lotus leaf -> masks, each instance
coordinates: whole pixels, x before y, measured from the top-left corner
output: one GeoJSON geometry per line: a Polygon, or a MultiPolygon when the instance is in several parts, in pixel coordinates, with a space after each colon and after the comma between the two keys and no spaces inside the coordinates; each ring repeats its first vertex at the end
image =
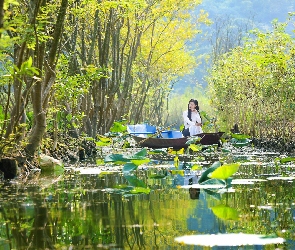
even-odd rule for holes
{"type": "Polygon", "coordinates": [[[123,166],[123,170],[121,170],[125,173],[126,172],[130,172],[137,169],[138,165],[137,165],[133,163],[127,163],[123,166]]]}
{"type": "Polygon", "coordinates": [[[232,164],[225,164],[221,166],[216,169],[209,175],[207,176],[210,178],[224,179],[224,180],[228,178],[238,171],[240,164],[241,163],[234,163],[232,164]]]}
{"type": "Polygon", "coordinates": [[[194,144],[190,144],[189,147],[189,148],[195,152],[201,151],[202,149],[202,145],[198,144],[199,145],[194,144]]]}
{"type": "Polygon", "coordinates": [[[138,187],[136,187],[130,191],[130,193],[135,194],[142,193],[149,194],[151,190],[148,188],[138,187]]]}
{"type": "Polygon", "coordinates": [[[214,214],[219,218],[225,220],[238,220],[239,216],[238,215],[238,211],[235,209],[225,205],[221,204],[211,208],[214,214]]]}
{"type": "Polygon", "coordinates": [[[222,165],[221,164],[218,160],[217,162],[214,162],[208,169],[204,171],[199,180],[198,183],[201,183],[209,179],[208,174],[209,174],[222,165]]]}
{"type": "Polygon", "coordinates": [[[146,158],[142,158],[144,159],[131,159],[131,162],[136,165],[138,166],[142,164],[144,164],[150,162],[150,159],[146,158]]]}
{"type": "Polygon", "coordinates": [[[110,129],[111,132],[123,132],[127,131],[127,126],[122,124],[122,122],[114,122],[112,127],[110,129]]]}
{"type": "Polygon", "coordinates": [[[105,163],[114,162],[116,164],[124,164],[130,161],[129,158],[126,157],[121,154],[110,154],[112,155],[107,155],[104,160],[105,163]]]}

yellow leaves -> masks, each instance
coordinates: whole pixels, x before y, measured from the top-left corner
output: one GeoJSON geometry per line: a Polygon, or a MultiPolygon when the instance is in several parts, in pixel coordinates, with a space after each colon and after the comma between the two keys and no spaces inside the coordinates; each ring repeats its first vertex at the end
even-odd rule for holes
{"type": "Polygon", "coordinates": [[[179,166],[179,159],[177,155],[174,159],[174,165],[177,169],[179,166]]]}
{"type": "Polygon", "coordinates": [[[175,150],[172,148],[168,148],[168,152],[169,154],[173,154],[177,155],[184,154],[184,148],[182,148],[179,150],[175,150]]]}

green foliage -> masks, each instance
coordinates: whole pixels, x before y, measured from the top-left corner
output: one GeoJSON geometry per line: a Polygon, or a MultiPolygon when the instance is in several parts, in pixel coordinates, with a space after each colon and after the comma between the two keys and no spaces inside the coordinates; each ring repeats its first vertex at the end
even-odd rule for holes
{"type": "Polygon", "coordinates": [[[231,185],[232,178],[229,178],[238,171],[240,164],[240,163],[225,164],[223,165],[218,161],[213,163],[210,167],[203,172],[198,182],[199,184],[206,185],[220,185],[226,187],[230,187],[231,185]]]}
{"type": "Polygon", "coordinates": [[[208,177],[213,178],[226,180],[227,179],[238,171],[240,164],[241,163],[233,163],[231,164],[225,164],[219,167],[209,174],[208,177]]]}
{"type": "Polygon", "coordinates": [[[221,56],[220,58],[211,69],[207,79],[210,89],[210,93],[214,106],[217,110],[219,115],[219,120],[228,132],[232,126],[237,123],[240,129],[244,133],[254,136],[269,136],[273,135],[285,137],[289,137],[292,133],[292,123],[294,115],[294,110],[289,108],[295,97],[295,87],[294,82],[295,76],[294,49],[295,41],[293,37],[285,32],[285,28],[288,23],[279,23],[276,19],[273,23],[273,30],[266,33],[256,30],[252,31],[252,38],[247,39],[243,47],[236,47],[229,52],[221,56]]]}
{"type": "Polygon", "coordinates": [[[127,131],[126,120],[122,120],[124,121],[116,121],[114,122],[112,127],[110,128],[110,132],[125,132],[127,131]]]}
{"type": "Polygon", "coordinates": [[[201,184],[202,183],[209,179],[211,179],[207,176],[222,165],[221,164],[218,160],[217,162],[215,162],[207,169],[203,172],[198,182],[201,184]]]}
{"type": "Polygon", "coordinates": [[[223,204],[218,205],[213,207],[211,207],[212,212],[219,218],[223,220],[233,220],[235,221],[239,219],[239,214],[237,210],[236,209],[223,204]]]}

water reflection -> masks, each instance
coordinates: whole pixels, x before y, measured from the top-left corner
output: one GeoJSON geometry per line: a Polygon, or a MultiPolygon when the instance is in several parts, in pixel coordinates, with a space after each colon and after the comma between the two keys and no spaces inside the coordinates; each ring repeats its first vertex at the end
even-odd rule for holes
{"type": "MultiPolygon", "coordinates": [[[[81,175],[68,171],[62,177],[42,176],[35,176],[24,183],[2,183],[0,187],[1,194],[0,219],[0,249],[198,249],[194,246],[185,246],[175,242],[174,238],[182,235],[224,233],[247,233],[277,235],[287,239],[285,246],[279,245],[267,249],[284,248],[293,249],[294,231],[295,227],[294,218],[294,184],[292,180],[270,180],[248,184],[235,184],[231,192],[218,190],[190,189],[177,188],[167,169],[151,168],[147,170],[138,170],[136,174],[137,178],[146,183],[152,189],[149,194],[133,194],[121,192],[115,187],[119,185],[128,185],[126,178],[119,172],[113,172],[109,174],[81,175]],[[165,178],[155,179],[148,178],[154,173],[165,178]],[[236,211],[238,215],[238,220],[232,218],[236,211]],[[224,217],[220,213],[228,213],[224,217]]],[[[245,164],[240,170],[236,177],[259,178],[267,178],[268,174],[274,170],[269,167],[258,166],[245,164]]],[[[290,166],[278,170],[282,173],[290,173],[290,166]]]]}

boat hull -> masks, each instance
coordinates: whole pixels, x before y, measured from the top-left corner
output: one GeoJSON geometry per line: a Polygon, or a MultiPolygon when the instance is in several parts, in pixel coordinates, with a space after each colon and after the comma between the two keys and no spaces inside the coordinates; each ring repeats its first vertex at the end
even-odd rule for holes
{"type": "MultiPolygon", "coordinates": [[[[149,138],[141,137],[136,135],[132,135],[133,138],[139,146],[143,147],[156,148],[167,148],[171,147],[175,149],[187,148],[189,146],[185,143],[190,139],[189,137],[173,138],[159,138],[147,137],[149,138]]],[[[219,141],[224,132],[219,132],[215,133],[204,133],[197,135],[202,138],[199,143],[203,145],[210,145],[217,144],[221,143],[219,141]]]]}

